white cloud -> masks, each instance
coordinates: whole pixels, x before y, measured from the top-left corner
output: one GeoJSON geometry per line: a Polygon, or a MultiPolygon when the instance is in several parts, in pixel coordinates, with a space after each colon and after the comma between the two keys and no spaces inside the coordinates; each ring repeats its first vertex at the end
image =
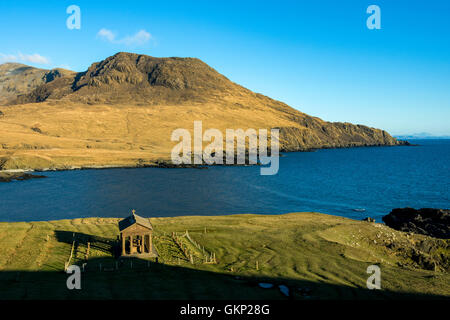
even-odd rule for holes
{"type": "Polygon", "coordinates": [[[142,45],[146,43],[152,38],[151,34],[144,30],[141,30],[132,36],[128,36],[120,41],[127,45],[142,45]]]}
{"type": "Polygon", "coordinates": [[[110,42],[114,42],[115,40],[115,34],[111,31],[107,29],[103,28],[98,32],[97,36],[106,40],[110,42]]]}
{"type": "Polygon", "coordinates": [[[53,68],[57,68],[69,70],[72,70],[71,66],[70,66],[66,64],[60,64],[62,65],[58,65],[53,68]]]}
{"type": "Polygon", "coordinates": [[[49,59],[45,57],[38,54],[26,55],[19,53],[18,58],[19,56],[19,61],[41,64],[48,64],[50,63],[49,59]]]}
{"type": "Polygon", "coordinates": [[[49,59],[43,56],[36,53],[34,54],[23,54],[19,52],[18,54],[6,54],[0,53],[0,62],[19,62],[28,63],[43,64],[47,64],[51,63],[49,59]]]}
{"type": "Polygon", "coordinates": [[[13,55],[8,55],[0,53],[0,61],[1,63],[6,62],[16,62],[18,61],[17,56],[13,55]]]}
{"type": "Polygon", "coordinates": [[[121,39],[116,39],[116,34],[110,30],[103,28],[97,33],[98,37],[111,43],[118,44],[123,44],[127,46],[143,45],[148,42],[152,39],[152,35],[150,33],[143,29],[139,31],[135,34],[131,36],[127,36],[121,39]]]}

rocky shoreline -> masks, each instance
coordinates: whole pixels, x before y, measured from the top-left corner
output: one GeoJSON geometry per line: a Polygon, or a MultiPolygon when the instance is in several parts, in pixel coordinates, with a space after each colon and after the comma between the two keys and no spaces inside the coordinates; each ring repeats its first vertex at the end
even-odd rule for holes
{"type": "Polygon", "coordinates": [[[46,176],[42,175],[37,175],[26,172],[0,172],[0,182],[24,181],[26,180],[46,178],[46,176]]]}
{"type": "MultiPolygon", "coordinates": [[[[412,262],[412,266],[427,270],[448,272],[450,268],[450,210],[427,208],[418,209],[408,208],[395,208],[387,215],[382,218],[386,227],[405,233],[407,239],[400,240],[387,231],[383,237],[381,233],[378,239],[378,243],[394,253],[395,255],[412,262]]],[[[399,266],[407,267],[410,263],[404,265],[400,262],[399,266]]]]}
{"type": "Polygon", "coordinates": [[[383,217],[383,222],[388,226],[394,229],[405,232],[410,232],[430,236],[435,238],[450,239],[450,209],[443,209],[423,208],[418,210],[411,208],[397,208],[392,210],[389,214],[383,217]]]}

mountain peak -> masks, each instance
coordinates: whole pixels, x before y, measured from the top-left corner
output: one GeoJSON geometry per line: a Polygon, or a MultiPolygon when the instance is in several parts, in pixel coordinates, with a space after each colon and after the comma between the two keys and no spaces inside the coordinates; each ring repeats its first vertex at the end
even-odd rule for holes
{"type": "Polygon", "coordinates": [[[18,63],[5,63],[0,65],[0,104],[7,103],[16,99],[20,96],[28,94],[39,87],[58,78],[67,77],[74,77],[75,72],[59,68],[57,68],[50,70],[37,68],[18,63]]]}
{"type": "Polygon", "coordinates": [[[160,58],[139,54],[124,52],[120,52],[99,62],[94,63],[84,72],[64,75],[58,74],[58,70],[54,71],[52,76],[38,86],[33,87],[27,94],[19,95],[12,104],[36,102],[40,102],[51,99],[67,99],[84,103],[109,103],[148,104],[173,103],[178,104],[184,101],[204,101],[208,97],[217,96],[229,91],[248,91],[235,84],[199,59],[195,58],[182,58],[176,57],[160,58]]]}
{"type": "Polygon", "coordinates": [[[164,58],[158,58],[145,55],[124,52],[120,52],[100,62],[92,64],[85,74],[80,79],[80,84],[85,84],[97,86],[103,84],[119,84],[128,83],[134,85],[141,85],[160,86],[178,90],[187,89],[200,89],[217,82],[225,80],[226,78],[200,60],[195,58],[180,58],[176,57],[164,58]]]}

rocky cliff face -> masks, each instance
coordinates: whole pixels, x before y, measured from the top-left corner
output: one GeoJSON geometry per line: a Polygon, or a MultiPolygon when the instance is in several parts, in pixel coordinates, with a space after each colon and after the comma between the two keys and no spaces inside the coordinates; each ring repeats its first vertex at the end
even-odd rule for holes
{"type": "Polygon", "coordinates": [[[361,125],[355,125],[348,123],[332,123],[320,121],[311,121],[314,122],[305,128],[289,127],[280,127],[280,138],[282,141],[282,151],[304,151],[312,149],[327,148],[357,147],[366,146],[383,146],[406,145],[408,142],[398,141],[383,130],[371,128],[361,125]]]}
{"type": "Polygon", "coordinates": [[[450,210],[426,208],[416,210],[412,208],[398,208],[392,210],[389,214],[383,217],[383,221],[390,227],[399,231],[410,232],[427,235],[433,237],[446,239],[450,239],[450,210]]]}

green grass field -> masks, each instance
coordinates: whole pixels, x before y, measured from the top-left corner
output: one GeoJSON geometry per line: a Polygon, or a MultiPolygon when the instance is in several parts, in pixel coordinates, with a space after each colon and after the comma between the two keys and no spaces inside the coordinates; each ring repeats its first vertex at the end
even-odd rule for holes
{"type": "Polygon", "coordinates": [[[289,299],[276,288],[265,289],[258,287],[259,282],[283,284],[290,288],[290,299],[335,299],[450,298],[450,276],[448,270],[449,250],[448,240],[439,240],[440,246],[437,250],[421,250],[426,243],[434,243],[438,240],[396,231],[386,226],[316,213],[294,213],[283,215],[244,215],[201,217],[151,218],[154,229],[154,243],[159,255],[158,261],[115,257],[118,233],[117,218],[92,218],[43,222],[17,223],[0,223],[0,299],[289,299]],[[81,290],[68,290],[66,286],[67,275],[63,270],[69,258],[75,238],[75,246],[70,264],[85,265],[81,290]],[[366,290],[367,266],[377,264],[381,269],[381,290],[366,290]],[[187,256],[172,238],[173,231],[178,234],[182,246],[187,248],[187,256]],[[436,264],[427,271],[421,262],[426,258],[436,264]],[[217,263],[207,263],[213,255],[217,263]],[[191,239],[182,236],[187,230],[191,239]],[[418,258],[409,251],[422,254],[418,258]],[[87,243],[91,246],[87,257],[87,243]]]}

